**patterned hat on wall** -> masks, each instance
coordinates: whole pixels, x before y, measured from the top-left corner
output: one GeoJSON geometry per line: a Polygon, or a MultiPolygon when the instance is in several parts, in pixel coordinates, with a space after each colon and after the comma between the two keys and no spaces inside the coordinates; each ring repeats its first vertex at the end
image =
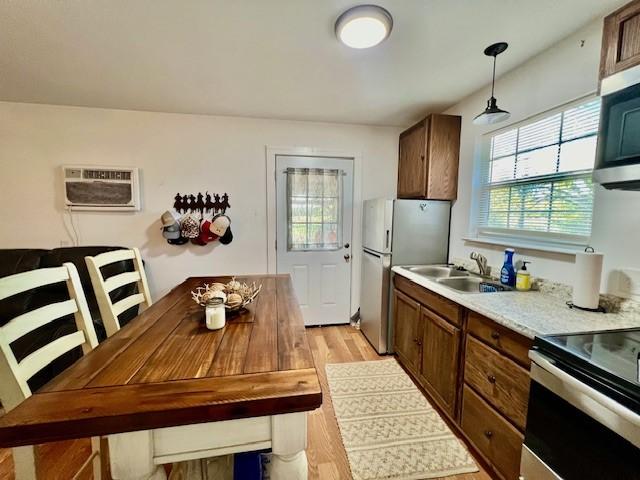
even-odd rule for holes
{"type": "Polygon", "coordinates": [[[194,215],[187,214],[183,219],[181,225],[181,231],[182,237],[188,238],[190,239],[199,237],[200,233],[200,222],[196,219],[194,215]]]}

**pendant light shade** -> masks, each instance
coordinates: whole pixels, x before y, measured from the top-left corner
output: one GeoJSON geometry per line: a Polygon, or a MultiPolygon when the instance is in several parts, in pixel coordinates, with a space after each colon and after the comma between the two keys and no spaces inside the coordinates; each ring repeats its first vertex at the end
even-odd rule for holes
{"type": "Polygon", "coordinates": [[[494,57],[491,98],[487,102],[487,107],[483,112],[474,118],[473,124],[478,125],[488,125],[498,123],[507,120],[510,116],[510,112],[500,109],[497,105],[497,101],[494,95],[495,80],[496,60],[497,56],[508,48],[508,44],[504,42],[500,42],[489,46],[484,51],[485,55],[494,57]]]}

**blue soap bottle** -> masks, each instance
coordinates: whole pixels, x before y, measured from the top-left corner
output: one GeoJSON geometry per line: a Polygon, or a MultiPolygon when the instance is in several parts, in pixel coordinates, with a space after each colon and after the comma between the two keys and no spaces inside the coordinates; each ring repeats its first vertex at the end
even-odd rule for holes
{"type": "Polygon", "coordinates": [[[513,263],[513,255],[515,254],[515,250],[512,248],[505,249],[505,254],[504,263],[501,269],[500,282],[504,285],[514,287],[516,283],[516,274],[515,269],[513,263]]]}

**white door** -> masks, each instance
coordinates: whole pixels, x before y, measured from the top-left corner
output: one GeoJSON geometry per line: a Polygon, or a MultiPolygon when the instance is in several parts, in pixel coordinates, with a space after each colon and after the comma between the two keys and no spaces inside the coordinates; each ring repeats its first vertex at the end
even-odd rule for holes
{"type": "Polygon", "coordinates": [[[352,206],[353,200],[353,159],[341,158],[277,155],[276,164],[277,273],[290,273],[306,325],[344,324],[350,321],[352,206]]]}

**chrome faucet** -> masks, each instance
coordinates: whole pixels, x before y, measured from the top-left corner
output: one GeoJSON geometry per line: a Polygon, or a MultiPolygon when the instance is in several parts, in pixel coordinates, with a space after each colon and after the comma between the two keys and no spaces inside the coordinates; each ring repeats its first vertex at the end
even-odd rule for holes
{"type": "Polygon", "coordinates": [[[479,271],[480,275],[485,276],[489,276],[490,268],[487,264],[487,259],[481,254],[477,252],[473,251],[470,255],[471,259],[476,261],[479,271]]]}

